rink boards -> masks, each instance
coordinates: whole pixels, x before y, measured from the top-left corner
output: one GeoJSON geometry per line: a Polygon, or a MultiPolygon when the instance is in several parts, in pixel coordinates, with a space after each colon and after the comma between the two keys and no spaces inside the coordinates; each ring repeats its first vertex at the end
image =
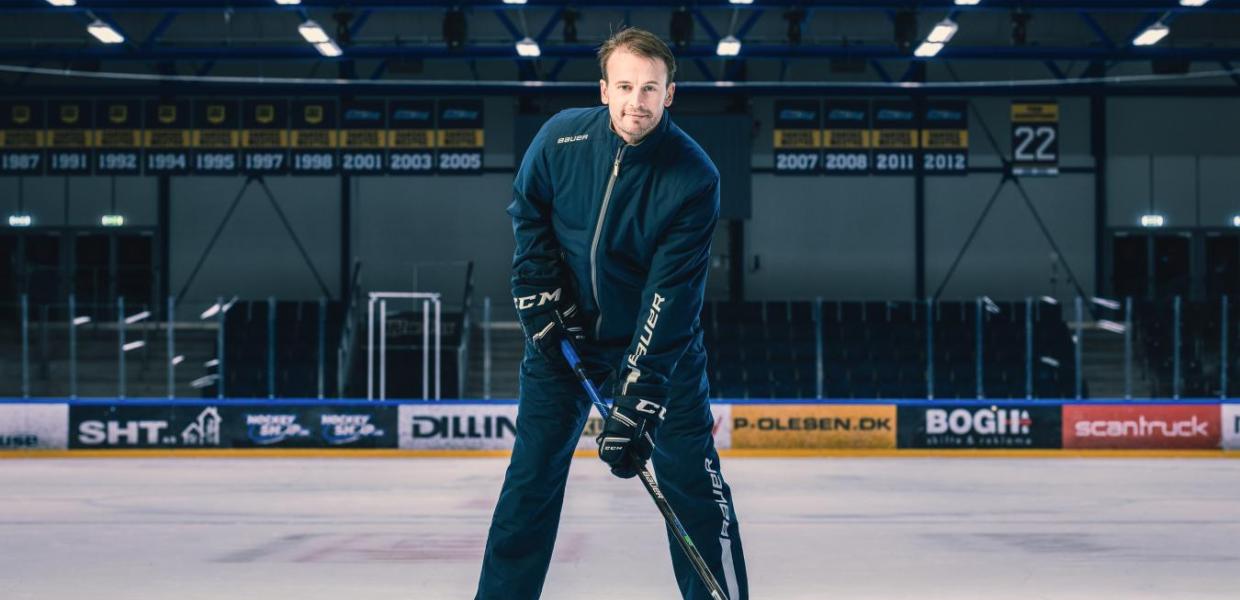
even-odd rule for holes
{"type": "MultiPolygon", "coordinates": [[[[1240,449],[1240,401],[1093,401],[1089,402],[914,400],[877,404],[869,402],[752,400],[713,403],[714,435],[717,448],[738,453],[777,455],[1014,451],[1211,451],[1240,449]]],[[[32,400],[0,399],[0,451],[80,451],[150,449],[170,451],[229,449],[280,449],[328,451],[371,450],[491,455],[511,450],[518,425],[515,401],[393,401],[387,402],[296,400],[32,400]]],[[[591,451],[602,420],[592,414],[582,433],[577,449],[591,451]]]]}

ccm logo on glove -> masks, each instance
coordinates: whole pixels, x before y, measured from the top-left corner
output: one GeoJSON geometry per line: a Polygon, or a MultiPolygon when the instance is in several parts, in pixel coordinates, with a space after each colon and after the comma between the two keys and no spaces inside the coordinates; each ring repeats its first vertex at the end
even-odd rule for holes
{"type": "Polygon", "coordinates": [[[642,399],[640,399],[635,407],[637,411],[658,416],[660,420],[664,419],[666,415],[666,409],[658,404],[642,399]]]}
{"type": "Polygon", "coordinates": [[[550,292],[542,292],[532,295],[520,297],[514,297],[514,304],[518,310],[524,310],[538,306],[542,306],[549,302],[559,302],[561,296],[562,288],[558,288],[550,292]]]}

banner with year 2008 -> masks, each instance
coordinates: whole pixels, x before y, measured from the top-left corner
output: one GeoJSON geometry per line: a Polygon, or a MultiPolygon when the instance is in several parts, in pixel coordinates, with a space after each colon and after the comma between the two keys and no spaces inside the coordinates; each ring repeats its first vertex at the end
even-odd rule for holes
{"type": "Polygon", "coordinates": [[[837,99],[829,99],[825,102],[823,141],[823,168],[828,175],[868,175],[872,164],[871,155],[871,106],[869,100],[837,99]]]}

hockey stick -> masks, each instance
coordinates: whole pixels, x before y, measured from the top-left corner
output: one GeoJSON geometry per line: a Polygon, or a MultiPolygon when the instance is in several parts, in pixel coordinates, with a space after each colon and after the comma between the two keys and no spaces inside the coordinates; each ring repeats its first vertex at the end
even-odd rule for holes
{"type": "MultiPolygon", "coordinates": [[[[710,571],[703,558],[679,519],[662,493],[654,476],[646,465],[642,465],[638,473],[640,479],[661,513],[669,529],[714,600],[728,600],[722,588],[710,571]]],[[[561,343],[562,353],[575,373],[590,399],[605,421],[609,414],[608,407],[587,375],[578,355],[570,340],[564,339],[561,343]]]]}

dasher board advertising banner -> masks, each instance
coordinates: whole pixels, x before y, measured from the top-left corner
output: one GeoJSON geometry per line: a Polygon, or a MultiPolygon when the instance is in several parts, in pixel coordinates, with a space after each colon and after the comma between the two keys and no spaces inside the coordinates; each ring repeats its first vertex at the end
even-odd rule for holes
{"type": "Polygon", "coordinates": [[[901,406],[899,410],[899,447],[921,449],[984,448],[1007,449],[1056,449],[1061,447],[1060,430],[1060,405],[991,405],[937,403],[933,406],[925,405],[901,406]]]}
{"type": "Polygon", "coordinates": [[[1222,444],[1224,449],[1233,450],[1240,449],[1240,404],[1224,404],[1221,406],[1222,428],[1222,444]]]}
{"type": "Polygon", "coordinates": [[[1220,405],[1216,404],[1208,405],[1146,405],[1124,404],[1120,405],[1064,405],[1063,410],[1063,436],[1065,448],[1084,449],[1218,449],[1221,441],[1220,405]]]}
{"type": "Polygon", "coordinates": [[[17,404],[0,404],[0,452],[9,451],[63,449],[68,448],[69,409],[67,404],[15,403],[17,404]]]}
{"type": "Polygon", "coordinates": [[[891,449],[896,448],[896,407],[892,405],[771,404],[735,404],[731,410],[731,448],[738,449],[891,449]]]}
{"type": "Polygon", "coordinates": [[[398,446],[402,449],[459,450],[511,450],[514,444],[516,431],[517,404],[457,404],[445,403],[441,404],[418,404],[400,405],[398,413],[398,446]]]}

